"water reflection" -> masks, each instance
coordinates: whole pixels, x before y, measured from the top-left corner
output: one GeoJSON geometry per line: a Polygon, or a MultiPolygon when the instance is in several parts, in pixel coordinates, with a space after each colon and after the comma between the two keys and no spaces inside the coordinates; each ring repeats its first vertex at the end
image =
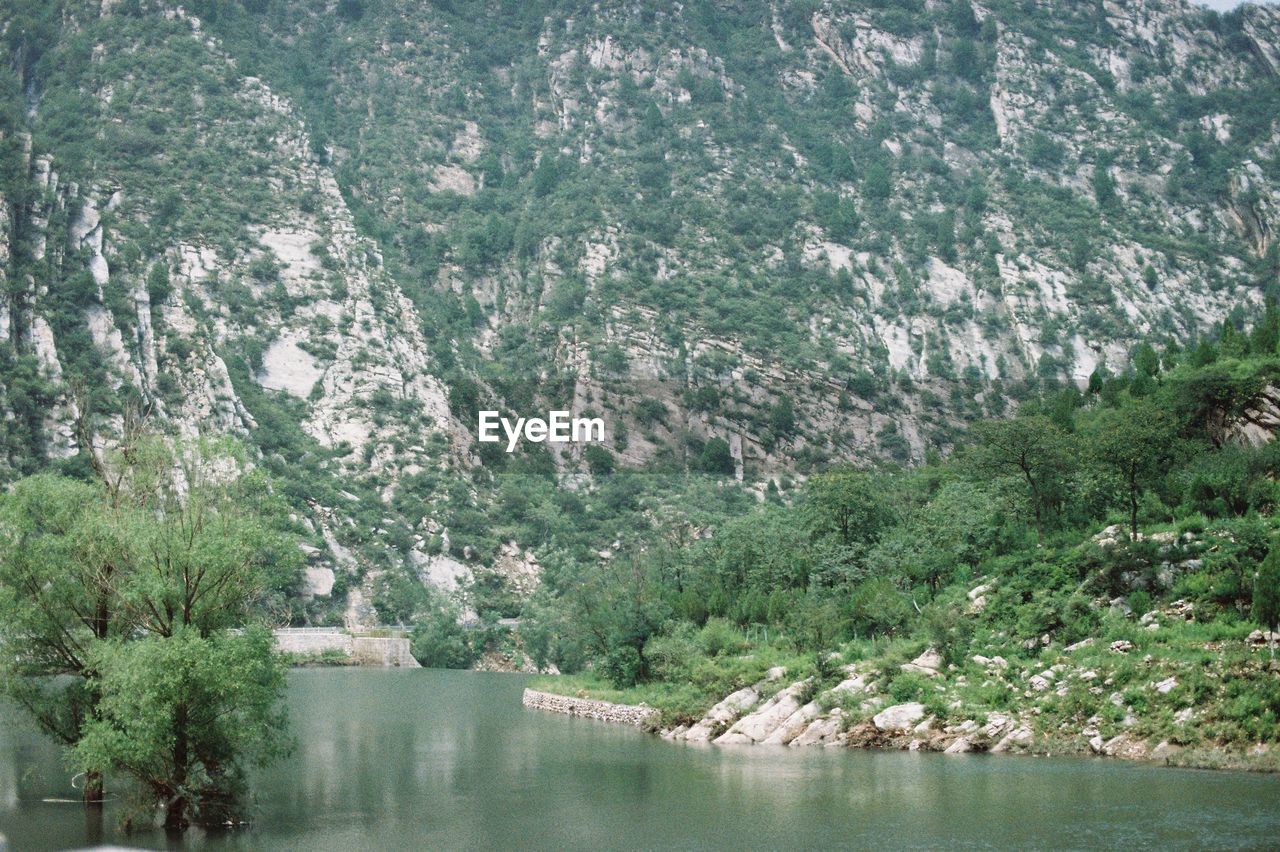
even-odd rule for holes
{"type": "MultiPolygon", "coordinates": [[[[824,848],[853,846],[960,847],[1094,846],[1267,847],[1280,835],[1280,778],[1176,771],[1114,762],[860,752],[839,749],[719,748],[670,743],[618,726],[524,710],[519,705],[521,677],[474,673],[347,669],[295,671],[290,678],[297,752],[289,761],[255,779],[259,815],[251,830],[218,837],[193,836],[190,846],[249,849],[576,848],[824,848]]],[[[42,805],[38,799],[66,782],[56,750],[0,731],[0,831],[9,834],[16,850],[82,845],[90,832],[81,809],[42,805]]],[[[129,845],[163,845],[160,837],[134,836],[129,845]]]]}

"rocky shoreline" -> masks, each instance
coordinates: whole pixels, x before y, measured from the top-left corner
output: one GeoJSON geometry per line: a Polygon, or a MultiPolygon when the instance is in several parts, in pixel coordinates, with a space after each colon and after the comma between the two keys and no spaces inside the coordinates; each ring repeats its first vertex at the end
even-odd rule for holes
{"type": "MultiPolygon", "coordinates": [[[[1036,707],[1028,706],[1024,712],[989,712],[952,724],[942,724],[923,702],[889,703],[877,690],[873,675],[845,666],[846,678],[834,687],[819,692],[811,678],[784,685],[785,669],[771,668],[762,680],[727,695],[694,724],[661,727],[657,709],[525,689],[524,706],[641,727],[667,740],[722,745],[762,745],[796,747],[878,748],[955,754],[976,753],[1042,755],[1093,755],[1182,767],[1276,771],[1275,756],[1265,744],[1246,749],[1213,748],[1188,749],[1168,741],[1150,742],[1127,731],[1104,738],[1094,723],[1073,734],[1048,735],[1035,731],[1036,707]]],[[[942,662],[932,650],[901,667],[909,671],[936,671],[942,662]]],[[[1054,672],[1036,675],[1051,684],[1054,672]]],[[[998,668],[1002,661],[997,657],[990,664],[998,668]]]]}

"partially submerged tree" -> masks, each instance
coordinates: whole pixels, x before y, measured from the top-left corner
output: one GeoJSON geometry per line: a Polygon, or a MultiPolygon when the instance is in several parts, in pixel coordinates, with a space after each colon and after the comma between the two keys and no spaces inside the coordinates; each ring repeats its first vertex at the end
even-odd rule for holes
{"type": "Polygon", "coordinates": [[[221,823],[235,810],[244,766],[278,753],[262,746],[263,737],[280,744],[282,676],[268,637],[228,632],[257,620],[275,595],[285,594],[298,579],[301,555],[286,529],[283,509],[263,476],[248,471],[233,442],[208,440],[174,447],[160,438],[143,436],[109,457],[92,457],[98,481],[90,484],[45,474],[21,481],[0,502],[0,642],[8,649],[0,663],[0,685],[54,737],[66,746],[88,775],[86,798],[100,797],[103,772],[131,774],[166,811],[165,826],[182,830],[194,821],[221,823]]]}
{"type": "MultiPolygon", "coordinates": [[[[66,747],[77,743],[87,722],[95,716],[99,694],[98,674],[93,661],[95,645],[119,633],[117,596],[114,584],[118,546],[112,539],[114,531],[99,490],[91,485],[43,473],[21,481],[0,502],[0,646],[13,651],[0,657],[0,686],[9,698],[27,711],[45,732],[66,747]]],[[[82,793],[86,801],[99,801],[103,795],[100,775],[88,776],[82,793]]]]}

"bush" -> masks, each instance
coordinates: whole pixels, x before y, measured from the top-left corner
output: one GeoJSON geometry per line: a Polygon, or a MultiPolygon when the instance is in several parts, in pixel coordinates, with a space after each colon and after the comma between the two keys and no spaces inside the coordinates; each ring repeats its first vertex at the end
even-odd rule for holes
{"type": "Polygon", "coordinates": [[[922,614],[926,631],[931,645],[939,652],[947,663],[961,663],[967,655],[973,632],[973,622],[956,606],[939,603],[930,604],[922,614]]]}
{"type": "Polygon", "coordinates": [[[599,666],[600,674],[616,688],[624,688],[634,686],[639,679],[643,666],[643,662],[639,652],[636,648],[630,645],[620,644],[613,647],[608,651],[599,666]]]}
{"type": "Polygon", "coordinates": [[[701,652],[696,631],[692,625],[686,622],[676,625],[668,634],[652,637],[645,643],[644,654],[651,676],[664,681],[685,681],[691,677],[694,663],[701,652]]]}
{"type": "Polygon", "coordinates": [[[411,634],[411,652],[422,666],[432,668],[467,669],[472,665],[476,656],[467,632],[457,621],[455,612],[443,607],[418,618],[411,634]]]}
{"type": "Polygon", "coordinates": [[[721,618],[711,618],[697,634],[697,642],[704,654],[713,657],[729,654],[739,653],[746,649],[747,643],[742,635],[728,620],[721,618]]]}
{"type": "Polygon", "coordinates": [[[895,704],[909,702],[918,700],[930,690],[930,680],[927,676],[913,672],[905,672],[896,675],[890,681],[887,687],[887,691],[895,704]]]}

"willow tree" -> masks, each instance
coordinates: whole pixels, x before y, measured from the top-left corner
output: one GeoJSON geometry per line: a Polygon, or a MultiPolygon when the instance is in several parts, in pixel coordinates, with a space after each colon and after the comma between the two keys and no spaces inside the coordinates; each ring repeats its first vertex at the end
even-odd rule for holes
{"type": "Polygon", "coordinates": [[[237,812],[245,767],[277,756],[281,742],[283,675],[269,638],[251,628],[274,598],[287,594],[299,575],[300,554],[287,529],[286,514],[265,477],[249,471],[235,443],[205,441],[176,445],[150,436],[107,458],[93,457],[98,480],[90,485],[47,475],[21,481],[0,506],[0,621],[4,648],[4,686],[49,732],[69,747],[73,759],[93,780],[107,773],[133,777],[148,800],[163,810],[166,827],[181,830],[194,822],[221,823],[237,812]]]}
{"type": "MultiPolygon", "coordinates": [[[[94,646],[120,634],[115,577],[119,549],[101,490],[89,484],[50,475],[38,475],[18,482],[9,494],[0,499],[0,646],[7,650],[0,657],[0,684],[8,698],[27,711],[47,734],[68,748],[78,742],[88,721],[95,715],[99,697],[98,674],[93,662],[94,646]]],[[[82,792],[86,802],[102,799],[101,775],[94,773],[87,778],[82,792]]]]}

